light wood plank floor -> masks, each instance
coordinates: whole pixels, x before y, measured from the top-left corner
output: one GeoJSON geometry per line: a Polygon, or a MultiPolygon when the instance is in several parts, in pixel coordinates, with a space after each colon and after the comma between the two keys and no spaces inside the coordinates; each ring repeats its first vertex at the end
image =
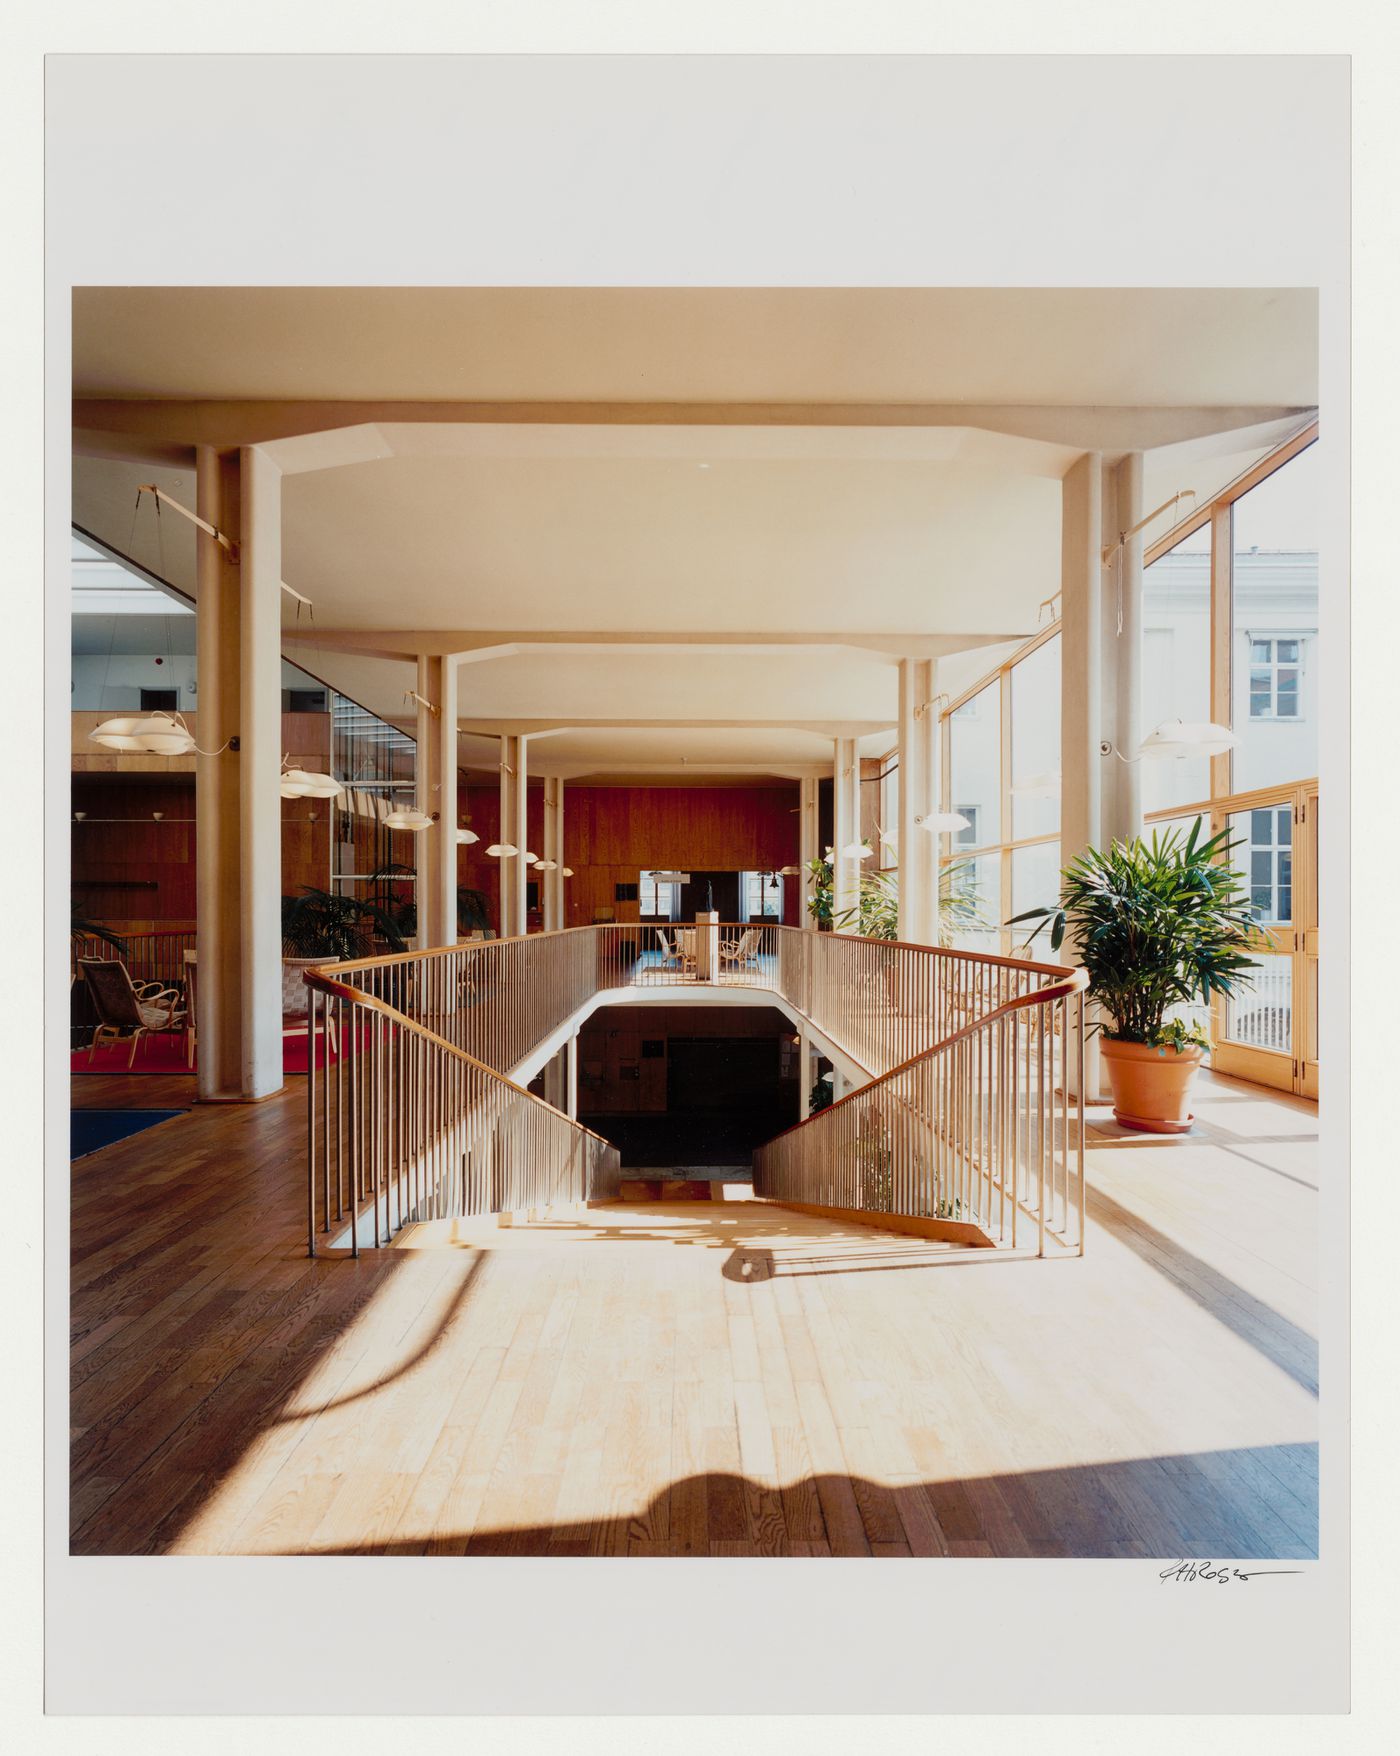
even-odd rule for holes
{"type": "MultiPolygon", "coordinates": [[[[303,1085],[250,1108],[203,1107],[73,1166],[72,1550],[77,1553],[243,1553],[1295,1557],[1316,1553],[1315,1107],[1221,1079],[1202,1089],[1197,1134],[1186,1141],[1119,1136],[1105,1116],[1093,1117],[1089,1249],[1083,1261],[1005,1261],[742,1202],[603,1210],[538,1226],[461,1225],[453,1242],[314,1263],[304,1256],[303,1085]]],[[[192,1102],[191,1080],[80,1076],[75,1102],[146,1107],[192,1102]]]]}

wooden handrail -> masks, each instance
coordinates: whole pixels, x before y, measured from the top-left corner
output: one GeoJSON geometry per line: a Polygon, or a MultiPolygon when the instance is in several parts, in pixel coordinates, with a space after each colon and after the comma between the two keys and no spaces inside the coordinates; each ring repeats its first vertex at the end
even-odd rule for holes
{"type": "MultiPolygon", "coordinates": [[[[645,922],[594,923],[502,938],[467,941],[456,944],[411,951],[393,952],[340,962],[336,967],[350,971],[380,967],[393,963],[414,962],[451,952],[463,952],[594,932],[601,927],[615,933],[625,929],[640,931],[694,926],[692,922],[645,922]]],[[[861,934],[821,933],[821,939],[845,941],[867,947],[879,947],[1048,975],[1066,975],[1073,966],[1040,963],[1025,959],[899,940],[872,939],[861,934]]],[[[776,922],[719,922],[719,931],[757,927],[784,934],[809,935],[813,930],[776,922]]]]}
{"type": "MultiPolygon", "coordinates": [[[[324,975],[320,969],[307,968],[303,972],[304,982],[331,996],[379,1013],[397,1027],[411,1032],[535,1104],[568,1122],[582,1133],[609,1147],[612,1143],[565,1113],[443,1037],[377,997],[324,975]]],[[[344,968],[339,964],[329,967],[344,968]]]]}
{"type": "Polygon", "coordinates": [[[771,1137],[770,1144],[817,1122],[841,1107],[858,1099],[868,1098],[876,1089],[1014,1012],[1037,1005],[1052,1005],[1088,988],[1087,970],[1077,968],[1069,971],[1068,980],[1014,997],[986,1014],[971,1021],[868,1083],[771,1137]]]}

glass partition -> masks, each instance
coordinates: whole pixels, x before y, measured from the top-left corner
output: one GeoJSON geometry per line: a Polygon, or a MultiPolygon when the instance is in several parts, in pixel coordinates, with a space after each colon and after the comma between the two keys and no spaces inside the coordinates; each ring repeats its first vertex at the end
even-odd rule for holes
{"type": "MultiPolygon", "coordinates": [[[[1143,730],[1146,734],[1168,719],[1202,723],[1211,719],[1211,528],[1208,522],[1144,569],[1143,578],[1143,730]]],[[[1143,762],[1141,778],[1143,811],[1151,813],[1210,797],[1210,765],[1206,756],[1143,762]]]]}

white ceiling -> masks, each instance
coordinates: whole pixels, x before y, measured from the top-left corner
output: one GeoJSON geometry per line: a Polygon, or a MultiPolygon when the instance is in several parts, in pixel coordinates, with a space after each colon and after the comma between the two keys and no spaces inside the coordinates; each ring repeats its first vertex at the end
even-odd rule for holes
{"type": "Polygon", "coordinates": [[[1316,402],[1316,293],[1310,289],[107,288],[76,288],[73,300],[74,387],[78,395],[253,399],[547,400],[945,402],[1139,407],[1316,402]]]}
{"type": "MultiPolygon", "coordinates": [[[[408,723],[413,651],[467,649],[493,634],[591,641],[564,652],[512,644],[461,668],[462,717],[568,728],[532,742],[532,764],[559,772],[780,771],[830,759],[830,724],[893,727],[897,669],[859,641],[897,635],[971,650],[1031,632],[1059,579],[1060,477],[1105,409],[1179,442],[1147,456],[1148,483],[1197,486],[1271,441],[1282,410],[1316,402],[1316,296],[1307,290],[98,288],[74,293],[74,385],[79,396],[180,400],[150,412],[177,450],[197,433],[197,404],[222,399],[317,407],[267,446],[283,474],[283,579],[315,603],[314,623],[286,599],[283,616],[297,662],[388,719],[408,723]],[[648,404],[553,422],[564,403],[648,404]],[[464,411],[403,410],[404,402],[493,404],[464,411]],[[901,424],[913,405],[939,405],[936,424],[901,424]]],[[[186,592],[194,593],[194,528],[135,494],[149,480],[192,508],[194,470],[82,454],[74,459],[74,520],[186,592]]],[[[462,736],[463,760],[491,765],[496,745],[476,734],[462,736]]],[[[889,746],[889,729],[865,732],[866,751],[889,746]]]]}

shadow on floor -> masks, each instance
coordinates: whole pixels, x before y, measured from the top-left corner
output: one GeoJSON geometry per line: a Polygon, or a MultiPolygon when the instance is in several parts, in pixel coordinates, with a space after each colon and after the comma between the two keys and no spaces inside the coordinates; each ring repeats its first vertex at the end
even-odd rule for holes
{"type": "Polygon", "coordinates": [[[1184,1293],[1313,1395],[1318,1395],[1318,1347],[1316,1339],[1152,1225],[1098,1189],[1087,1190],[1088,1215],[1147,1264],[1169,1278],[1184,1293]]]}
{"type": "Polygon", "coordinates": [[[816,1474],[779,1489],[733,1473],[713,1472],[678,1479],[633,1515],[508,1528],[485,1528],[288,1551],[343,1555],[1040,1557],[1268,1562],[1317,1558],[1316,1446],[1297,1444],[1182,1455],[944,1481],[910,1480],[891,1486],[848,1474],[816,1474]]]}

